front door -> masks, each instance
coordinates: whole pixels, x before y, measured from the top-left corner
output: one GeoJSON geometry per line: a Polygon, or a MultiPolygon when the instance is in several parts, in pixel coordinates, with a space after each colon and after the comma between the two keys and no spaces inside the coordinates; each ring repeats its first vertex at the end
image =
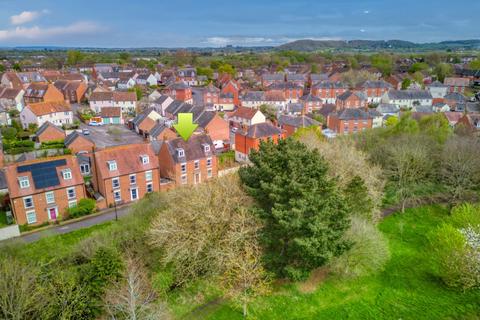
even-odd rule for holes
{"type": "Polygon", "coordinates": [[[194,183],[197,184],[199,184],[201,181],[201,177],[200,173],[195,173],[195,179],[194,183]]]}
{"type": "Polygon", "coordinates": [[[56,220],[57,218],[57,209],[55,206],[54,208],[50,208],[48,209],[50,220],[56,220]]]}

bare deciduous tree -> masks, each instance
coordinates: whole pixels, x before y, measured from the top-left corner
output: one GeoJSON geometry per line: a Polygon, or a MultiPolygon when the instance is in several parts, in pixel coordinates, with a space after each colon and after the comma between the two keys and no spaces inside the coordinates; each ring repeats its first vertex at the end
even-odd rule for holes
{"type": "Polygon", "coordinates": [[[126,259],[126,267],[121,281],[114,283],[105,296],[105,303],[106,309],[111,319],[140,320],[158,320],[170,318],[166,307],[162,304],[155,302],[156,298],[155,291],[151,288],[149,280],[147,276],[147,272],[138,259],[128,256],[126,259]]]}
{"type": "Polygon", "coordinates": [[[462,137],[455,137],[448,140],[445,145],[441,157],[441,169],[440,173],[442,180],[452,196],[453,203],[457,203],[468,196],[471,191],[480,183],[480,142],[478,139],[462,137]]]}

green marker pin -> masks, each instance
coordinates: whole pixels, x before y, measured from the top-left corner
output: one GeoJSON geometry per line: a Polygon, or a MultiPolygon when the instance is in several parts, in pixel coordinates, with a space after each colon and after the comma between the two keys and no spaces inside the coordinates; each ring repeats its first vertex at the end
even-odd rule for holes
{"type": "Polygon", "coordinates": [[[198,124],[193,123],[193,114],[191,113],[179,113],[177,117],[178,118],[177,123],[178,124],[173,125],[173,126],[179,135],[186,141],[187,141],[196,129],[198,126],[198,124]]]}

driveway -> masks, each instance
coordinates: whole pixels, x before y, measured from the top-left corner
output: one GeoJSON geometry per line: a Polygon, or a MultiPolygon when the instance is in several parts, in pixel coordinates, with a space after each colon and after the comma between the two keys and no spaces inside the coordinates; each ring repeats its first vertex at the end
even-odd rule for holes
{"type": "Polygon", "coordinates": [[[119,145],[140,143],[144,142],[143,138],[135,132],[130,130],[124,125],[113,125],[93,126],[89,126],[82,123],[80,126],[81,129],[88,129],[90,133],[89,137],[94,141],[97,147],[102,148],[119,145]]]}

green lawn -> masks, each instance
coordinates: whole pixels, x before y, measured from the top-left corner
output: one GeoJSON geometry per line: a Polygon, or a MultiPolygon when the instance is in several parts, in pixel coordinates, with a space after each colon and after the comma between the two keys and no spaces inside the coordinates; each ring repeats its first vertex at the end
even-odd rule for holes
{"type": "MultiPolygon", "coordinates": [[[[455,319],[480,319],[480,291],[465,293],[450,290],[444,286],[442,282],[431,275],[429,266],[426,233],[441,222],[449,212],[443,208],[436,206],[409,210],[403,215],[397,214],[386,219],[381,223],[380,228],[388,237],[392,256],[384,271],[376,275],[348,281],[331,278],[321,285],[313,294],[301,294],[294,285],[284,286],[268,297],[257,299],[251,306],[251,317],[257,319],[455,319]]],[[[214,304],[206,315],[204,309],[185,318],[196,319],[241,319],[240,313],[225,304],[219,305],[214,304]]]]}
{"type": "MultiPolygon", "coordinates": [[[[441,206],[431,206],[408,210],[405,214],[396,214],[385,219],[379,226],[388,238],[392,256],[384,271],[378,274],[349,281],[331,277],[312,293],[301,293],[295,284],[284,285],[276,288],[270,296],[259,298],[250,305],[250,315],[252,319],[433,319],[480,319],[480,290],[464,293],[450,290],[438,279],[432,276],[429,265],[426,234],[448,215],[448,211],[441,206]]],[[[150,265],[153,285],[167,302],[171,311],[179,319],[242,319],[240,310],[233,308],[231,304],[219,298],[221,294],[215,285],[215,281],[201,281],[183,289],[178,289],[168,292],[163,284],[168,282],[169,273],[161,270],[160,265],[150,265]]],[[[59,236],[53,236],[32,244],[14,248],[16,255],[26,259],[33,259],[46,262],[52,259],[68,256],[76,243],[96,232],[109,233],[117,227],[114,222],[105,224],[59,236]]]]}

